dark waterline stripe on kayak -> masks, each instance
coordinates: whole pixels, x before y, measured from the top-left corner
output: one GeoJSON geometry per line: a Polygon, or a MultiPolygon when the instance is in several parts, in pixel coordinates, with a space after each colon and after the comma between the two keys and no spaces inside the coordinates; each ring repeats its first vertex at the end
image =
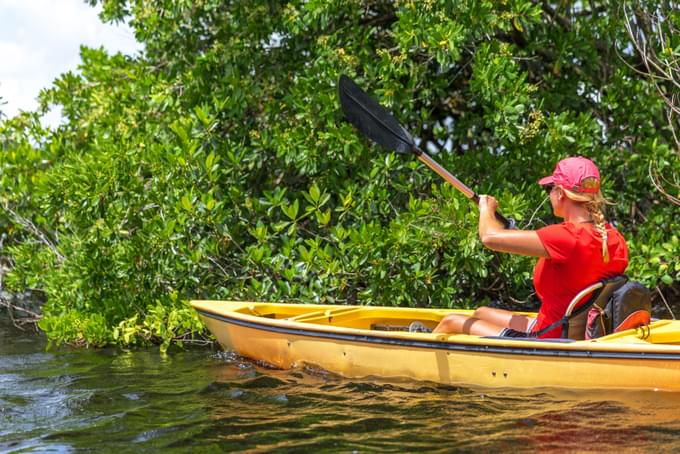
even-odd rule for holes
{"type": "MultiPolygon", "coordinates": [[[[358,335],[281,327],[247,321],[208,312],[197,310],[201,315],[224,322],[264,331],[310,337],[356,342],[442,350],[465,351],[484,353],[496,353],[531,356],[624,359],[651,360],[680,360],[680,353],[676,354],[671,353],[625,352],[581,350],[536,349],[521,347],[460,344],[414,340],[408,340],[365,335],[358,335]]],[[[532,342],[551,342],[535,340],[532,342]]]]}

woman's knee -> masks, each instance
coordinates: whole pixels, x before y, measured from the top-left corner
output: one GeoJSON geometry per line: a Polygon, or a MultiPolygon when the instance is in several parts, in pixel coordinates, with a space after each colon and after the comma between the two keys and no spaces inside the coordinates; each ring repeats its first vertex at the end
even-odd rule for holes
{"type": "Polygon", "coordinates": [[[449,333],[460,332],[461,327],[469,317],[459,314],[449,314],[444,316],[438,325],[433,332],[440,332],[449,333]]]}
{"type": "Polygon", "coordinates": [[[498,311],[497,309],[491,308],[486,306],[482,306],[478,308],[477,308],[473,314],[473,317],[478,318],[484,320],[493,318],[497,315],[498,311]]]}

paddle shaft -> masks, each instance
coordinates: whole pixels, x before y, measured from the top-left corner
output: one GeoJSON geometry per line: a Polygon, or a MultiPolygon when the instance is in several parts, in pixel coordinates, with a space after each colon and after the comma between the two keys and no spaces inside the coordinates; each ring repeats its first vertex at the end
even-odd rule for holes
{"type": "Polygon", "coordinates": [[[445,180],[461,192],[468,198],[477,203],[479,202],[479,198],[475,192],[453,175],[435,161],[427,154],[418,149],[416,154],[418,159],[438,174],[445,180]]]}
{"type": "MultiPolygon", "coordinates": [[[[479,203],[479,196],[470,188],[440,165],[426,153],[415,145],[412,146],[412,151],[418,158],[422,162],[471,200],[477,204],[479,203]]],[[[495,212],[496,219],[503,224],[506,229],[510,229],[514,228],[514,221],[508,219],[499,213],[495,212]]]]}

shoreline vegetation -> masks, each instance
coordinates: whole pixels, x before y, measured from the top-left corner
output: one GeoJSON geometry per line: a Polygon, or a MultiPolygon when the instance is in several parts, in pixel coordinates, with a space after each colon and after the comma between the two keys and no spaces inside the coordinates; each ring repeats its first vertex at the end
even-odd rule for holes
{"type": "Polygon", "coordinates": [[[336,96],[339,74],[352,76],[395,115],[439,163],[479,192],[496,195],[502,212],[528,229],[554,222],[536,180],[566,155],[583,155],[595,161],[602,171],[604,195],[614,203],[605,215],[627,237],[631,259],[627,274],[653,290],[655,316],[668,319],[680,314],[680,106],[676,95],[680,81],[680,9],[673,2],[633,1],[617,7],[605,1],[552,3],[515,0],[506,2],[368,1],[287,2],[210,0],[161,4],[121,0],[89,1],[103,5],[102,21],[128,21],[145,51],[134,57],[83,47],[78,71],[63,74],[39,94],[40,109],[8,118],[0,116],[0,315],[37,325],[52,343],[97,346],[169,345],[206,341],[205,330],[187,301],[201,299],[470,308],[484,303],[529,311],[538,307],[531,280],[532,259],[485,251],[477,237],[477,208],[416,161],[375,148],[344,121],[336,96]],[[40,117],[59,106],[64,118],[57,128],[42,127],[40,117]]]}

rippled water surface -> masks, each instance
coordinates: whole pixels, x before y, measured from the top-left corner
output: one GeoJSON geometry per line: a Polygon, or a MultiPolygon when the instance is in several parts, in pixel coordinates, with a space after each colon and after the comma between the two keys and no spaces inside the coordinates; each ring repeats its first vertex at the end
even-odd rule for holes
{"type": "Polygon", "coordinates": [[[172,352],[164,358],[155,350],[46,350],[44,340],[34,334],[26,335],[0,320],[0,452],[126,452],[313,451],[368,452],[377,451],[494,452],[517,451],[633,451],[680,452],[680,395],[665,393],[617,393],[540,390],[532,392],[459,388],[425,383],[345,380],[319,371],[306,370],[286,371],[270,370],[228,353],[203,348],[172,352]]]}

